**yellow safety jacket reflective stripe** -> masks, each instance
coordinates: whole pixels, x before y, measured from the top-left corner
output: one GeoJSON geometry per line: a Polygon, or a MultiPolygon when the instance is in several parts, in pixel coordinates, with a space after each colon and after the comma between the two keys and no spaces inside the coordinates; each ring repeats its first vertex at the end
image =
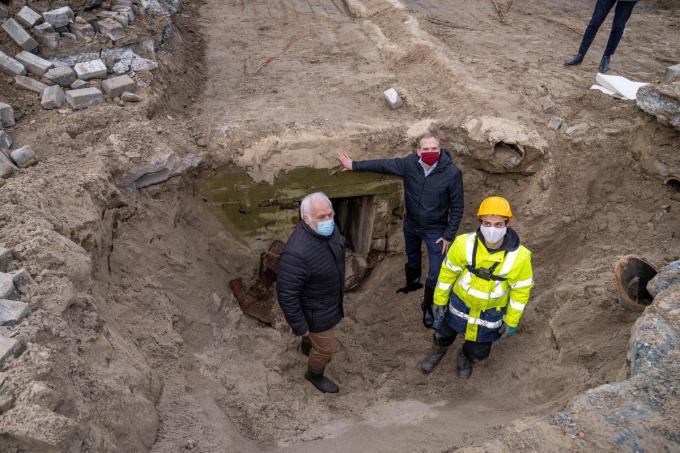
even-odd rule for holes
{"type": "MultiPolygon", "coordinates": [[[[504,281],[486,280],[470,272],[466,267],[473,264],[474,242],[480,240],[475,232],[458,236],[451,246],[441,267],[434,295],[434,305],[446,306],[452,290],[469,309],[465,339],[476,342],[478,326],[485,324],[479,318],[484,311],[494,309],[499,311],[505,307],[508,308],[503,320],[509,327],[517,327],[530,296],[530,291],[534,284],[531,262],[531,252],[521,244],[515,251],[498,251],[490,254],[482,243],[477,245],[475,264],[476,268],[489,268],[498,263],[493,274],[506,279],[504,281]]],[[[449,310],[455,316],[457,311],[449,310]]]]}

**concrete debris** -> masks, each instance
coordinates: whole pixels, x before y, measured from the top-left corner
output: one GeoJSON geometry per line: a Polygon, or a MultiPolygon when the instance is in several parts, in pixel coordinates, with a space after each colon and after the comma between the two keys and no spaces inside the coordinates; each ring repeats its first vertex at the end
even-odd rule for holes
{"type": "MultiPolygon", "coordinates": [[[[11,152],[10,156],[17,166],[21,168],[25,168],[37,164],[38,160],[35,154],[29,146],[24,146],[11,152]]],[[[61,88],[57,86],[54,87],[61,91],[61,88]]],[[[63,90],[62,95],[63,97],[63,90]]]]}
{"type": "Polygon", "coordinates": [[[27,51],[30,51],[38,47],[38,44],[32,36],[14,19],[9,19],[2,23],[2,27],[15,42],[23,49],[27,51]]]}
{"type": "Polygon", "coordinates": [[[53,67],[52,63],[44,59],[39,56],[27,51],[23,51],[16,55],[16,60],[23,64],[30,72],[34,74],[42,77],[49,69],[53,67]]]}
{"type": "Polygon", "coordinates": [[[121,99],[126,102],[135,103],[144,101],[142,97],[134,93],[129,92],[125,92],[121,95],[121,99]]]}
{"type": "Polygon", "coordinates": [[[584,134],[590,129],[590,125],[586,123],[580,123],[578,124],[567,128],[565,132],[567,136],[574,137],[579,136],[584,134]]]}
{"type": "Polygon", "coordinates": [[[41,106],[46,109],[51,109],[60,108],[64,104],[65,100],[65,94],[61,86],[57,85],[53,85],[48,87],[44,90],[41,102],[41,106]]]}
{"type": "Polygon", "coordinates": [[[126,29],[129,25],[129,20],[127,15],[125,14],[117,14],[113,19],[126,29]]]}
{"type": "Polygon", "coordinates": [[[47,85],[41,82],[25,76],[17,75],[15,78],[16,85],[21,88],[41,94],[42,94],[44,89],[47,88],[47,85]]]}
{"type": "MultiPolygon", "coordinates": [[[[86,81],[80,79],[76,79],[70,86],[71,89],[78,89],[82,88],[89,87],[89,83],[86,81]]],[[[75,74],[74,72],[74,76],[75,78],[75,74]]]]}
{"type": "Polygon", "coordinates": [[[122,75],[116,77],[110,78],[102,82],[102,89],[109,97],[114,98],[119,97],[125,92],[133,92],[136,90],[137,86],[134,80],[127,75],[122,75]]]}
{"type": "Polygon", "coordinates": [[[34,27],[33,30],[36,35],[40,37],[48,33],[55,33],[55,28],[50,24],[46,22],[44,22],[34,27]]]}
{"type": "Polygon", "coordinates": [[[183,157],[180,157],[175,154],[168,154],[141,167],[134,169],[129,172],[122,178],[121,185],[130,190],[135,190],[151,186],[164,182],[173,177],[178,176],[197,166],[203,159],[199,156],[191,154],[183,157]]]}
{"type": "Polygon", "coordinates": [[[668,264],[659,271],[648,283],[646,287],[651,296],[655,298],[664,291],[674,284],[680,284],[680,260],[674,261],[668,264]]]}
{"type": "Polygon", "coordinates": [[[548,126],[550,129],[555,130],[559,130],[563,123],[563,119],[558,117],[553,116],[549,121],[548,126]]]}
{"type": "Polygon", "coordinates": [[[554,112],[555,108],[555,103],[550,97],[546,96],[545,97],[538,99],[541,104],[542,108],[545,113],[550,113],[554,112]]]}
{"type": "MultiPolygon", "coordinates": [[[[16,294],[16,289],[14,283],[13,275],[9,273],[0,272],[0,299],[13,299],[16,294]]],[[[0,157],[4,156],[4,154],[0,153],[0,157]]]]}
{"type": "Polygon", "coordinates": [[[116,15],[117,18],[120,15],[124,15],[127,17],[128,23],[130,23],[134,22],[135,18],[133,9],[129,6],[121,5],[116,5],[112,7],[112,10],[120,14],[116,15]]]}
{"type": "Polygon", "coordinates": [[[590,88],[597,90],[614,97],[627,100],[635,100],[637,92],[640,88],[644,87],[648,83],[636,82],[632,81],[621,76],[609,75],[598,73],[596,77],[596,85],[594,85],[590,88]]]}
{"type": "Polygon", "coordinates": [[[42,46],[51,49],[56,49],[59,47],[61,40],[59,33],[53,32],[46,32],[37,36],[39,41],[42,46]]]}
{"type": "Polygon", "coordinates": [[[95,15],[98,19],[106,19],[108,18],[113,19],[118,13],[114,11],[106,10],[103,10],[96,12],[95,15]]]}
{"type": "Polygon", "coordinates": [[[10,136],[3,130],[0,129],[0,150],[9,150],[12,145],[12,140],[10,136]]]}
{"type": "Polygon", "coordinates": [[[13,355],[18,351],[20,347],[20,343],[15,339],[7,337],[0,335],[0,366],[6,360],[13,355]]]}
{"type": "Polygon", "coordinates": [[[113,72],[117,74],[125,74],[131,71],[137,72],[154,70],[159,66],[156,62],[142,57],[138,55],[128,46],[123,48],[106,49],[99,52],[89,52],[51,59],[50,61],[57,67],[64,66],[73,66],[79,63],[99,59],[110,63],[113,72]]]}
{"type": "Polygon", "coordinates": [[[671,66],[666,69],[666,76],[670,78],[675,78],[680,77],[680,64],[676,64],[676,65],[671,66]]]}
{"type": "Polygon", "coordinates": [[[66,100],[73,109],[76,110],[82,109],[103,103],[104,101],[103,94],[96,88],[90,87],[88,88],[84,88],[66,91],[66,100]]]}
{"type": "Polygon", "coordinates": [[[655,116],[660,123],[674,127],[676,129],[680,130],[680,81],[659,85],[649,85],[640,89],[637,94],[637,104],[639,108],[651,115],[655,116]]]}
{"type": "Polygon", "coordinates": [[[74,67],[74,69],[78,78],[84,80],[98,79],[102,79],[107,77],[107,69],[105,63],[100,59],[95,59],[87,62],[77,63],[74,67]]]}
{"type": "Polygon", "coordinates": [[[3,3],[0,3],[0,20],[8,18],[10,16],[7,5],[3,3]]]}
{"type": "Polygon", "coordinates": [[[74,420],[55,413],[38,405],[22,405],[16,406],[4,414],[0,423],[0,432],[24,445],[28,451],[53,452],[66,452],[81,451],[77,444],[76,437],[78,430],[78,425],[74,420]]]}
{"type": "Polygon", "coordinates": [[[14,111],[11,105],[4,103],[0,102],[0,127],[11,127],[15,125],[14,111]]]}
{"type": "MultiPolygon", "coordinates": [[[[10,159],[6,156],[4,152],[0,152],[0,178],[7,178],[12,175],[12,174],[16,169],[16,167],[10,159]]],[[[0,285],[0,295],[2,292],[0,283],[0,285]]],[[[4,296],[0,296],[0,298],[4,296]]]]}
{"type": "Polygon", "coordinates": [[[4,248],[5,247],[0,246],[0,272],[6,272],[8,266],[13,257],[13,253],[12,250],[4,248]]]}
{"type": "Polygon", "coordinates": [[[75,23],[70,25],[69,29],[75,36],[83,38],[87,37],[92,38],[95,36],[95,31],[92,25],[86,21],[82,22],[76,21],[75,23]]]}
{"type": "Polygon", "coordinates": [[[72,10],[69,6],[64,6],[56,9],[44,12],[43,15],[44,20],[49,23],[56,28],[65,27],[72,23],[74,19],[74,14],[72,10]]]}
{"type": "Polygon", "coordinates": [[[383,92],[385,99],[392,109],[397,109],[403,106],[403,102],[397,91],[393,88],[388,89],[383,92]]]}
{"type": "Polygon", "coordinates": [[[61,35],[62,38],[71,40],[72,41],[77,41],[77,37],[75,34],[68,32],[62,32],[61,35]]]}
{"type": "Polygon", "coordinates": [[[0,299],[0,326],[12,326],[18,324],[25,317],[29,314],[30,310],[29,304],[20,301],[16,301],[5,299],[0,299]]]}
{"type": "Polygon", "coordinates": [[[99,21],[98,23],[100,31],[114,42],[119,40],[125,37],[126,35],[124,27],[119,22],[112,18],[107,18],[99,21]]]}
{"type": "Polygon", "coordinates": [[[31,404],[35,404],[46,409],[54,410],[63,403],[63,398],[54,390],[50,386],[43,382],[33,382],[28,389],[23,395],[25,401],[31,404]]]}
{"type": "Polygon", "coordinates": [[[41,15],[29,7],[25,6],[16,14],[17,19],[24,25],[29,28],[31,28],[42,22],[43,19],[41,15]]]}
{"type": "Polygon", "coordinates": [[[26,68],[19,62],[13,58],[8,56],[4,52],[0,51],[0,70],[10,75],[26,75],[26,68]]]}
{"type": "Polygon", "coordinates": [[[45,75],[46,78],[58,84],[63,87],[71,86],[76,80],[76,74],[74,70],[70,67],[55,67],[57,68],[50,69],[45,75]]]}

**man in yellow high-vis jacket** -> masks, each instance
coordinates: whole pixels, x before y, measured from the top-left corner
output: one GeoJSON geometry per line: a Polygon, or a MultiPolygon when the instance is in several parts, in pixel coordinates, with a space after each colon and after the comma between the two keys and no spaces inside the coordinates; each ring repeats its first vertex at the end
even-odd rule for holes
{"type": "Polygon", "coordinates": [[[485,199],[481,204],[477,214],[480,224],[478,231],[458,236],[451,246],[441,267],[434,296],[435,329],[431,354],[421,363],[421,369],[425,374],[430,373],[443,357],[458,334],[463,335],[465,340],[457,358],[458,377],[468,379],[472,372],[472,363],[486,359],[490,354],[492,343],[515,332],[527,303],[534,283],[531,262],[531,252],[521,244],[518,234],[508,226],[513,216],[509,202],[505,198],[494,196],[485,199]]]}

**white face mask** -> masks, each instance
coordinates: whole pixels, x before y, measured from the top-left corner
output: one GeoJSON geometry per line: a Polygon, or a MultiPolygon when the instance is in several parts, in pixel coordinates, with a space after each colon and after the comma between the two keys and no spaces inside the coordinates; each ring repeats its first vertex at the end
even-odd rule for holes
{"type": "Polygon", "coordinates": [[[501,241],[506,234],[507,228],[505,227],[501,228],[480,226],[480,230],[484,238],[488,244],[495,244],[501,241]]]}

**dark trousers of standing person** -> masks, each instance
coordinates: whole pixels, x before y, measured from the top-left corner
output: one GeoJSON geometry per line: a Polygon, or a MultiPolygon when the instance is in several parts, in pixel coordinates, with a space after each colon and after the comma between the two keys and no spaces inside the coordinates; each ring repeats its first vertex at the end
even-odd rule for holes
{"type": "Polygon", "coordinates": [[[636,1],[597,0],[594,12],[590,22],[585,31],[578,53],[584,56],[590,47],[600,27],[613,7],[615,6],[615,11],[612,28],[604,54],[604,56],[609,57],[613,55],[622,37],[628,20],[636,3],[636,1]]]}

